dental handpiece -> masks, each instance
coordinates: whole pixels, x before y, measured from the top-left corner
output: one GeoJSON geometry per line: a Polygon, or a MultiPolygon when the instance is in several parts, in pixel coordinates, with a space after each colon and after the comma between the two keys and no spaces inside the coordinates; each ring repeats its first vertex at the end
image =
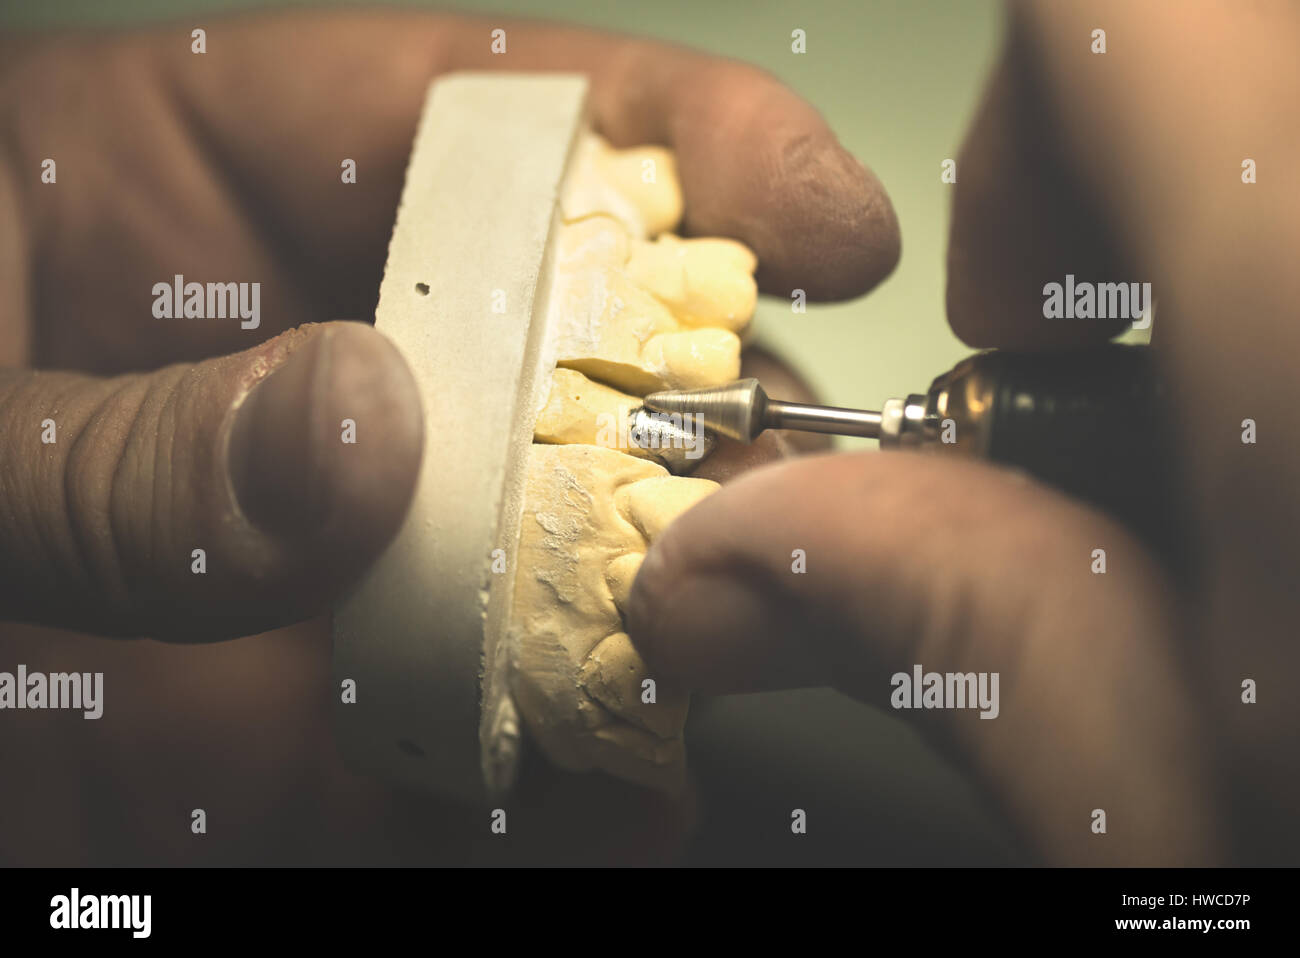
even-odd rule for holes
{"type": "Polygon", "coordinates": [[[878,439],[882,449],[926,448],[985,459],[1023,470],[1073,496],[1105,509],[1166,553],[1182,551],[1182,536],[1175,482],[1177,476],[1166,410],[1167,397],[1150,346],[1110,345],[1065,353],[1027,354],[993,351],[973,355],[934,380],[927,393],[886,400],[878,412],[771,400],[755,378],[706,389],[655,392],[644,398],[645,408],[662,414],[698,416],[707,431],[749,443],[766,429],[788,429],[878,439]]]}

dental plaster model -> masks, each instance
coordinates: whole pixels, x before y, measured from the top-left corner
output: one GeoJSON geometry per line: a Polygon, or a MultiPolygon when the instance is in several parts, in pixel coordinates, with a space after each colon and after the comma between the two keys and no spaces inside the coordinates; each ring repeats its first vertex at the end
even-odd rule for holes
{"type": "Polygon", "coordinates": [[[548,326],[557,367],[536,425],[526,480],[515,587],[509,622],[510,690],[525,724],[552,762],[569,770],[597,769],[639,783],[674,791],[684,782],[683,728],[687,710],[686,696],[655,681],[623,629],[620,609],[648,545],[674,518],[717,487],[715,482],[669,475],[663,467],[637,458],[647,453],[608,428],[640,403],[630,392],[713,385],[739,377],[738,335],[755,309],[754,256],[742,244],[722,239],[680,239],[664,232],[652,241],[642,233],[675,228],[682,207],[672,154],[656,147],[613,151],[598,137],[588,133],[567,183],[548,326]],[[643,170],[654,170],[655,184],[641,183],[643,170]]]}
{"type": "MultiPolygon", "coordinates": [[[[709,481],[672,476],[620,431],[601,432],[649,389],[708,385],[737,378],[741,332],[755,308],[754,256],[738,242],[671,236],[683,208],[672,152],[659,148],[615,150],[587,131],[587,81],[580,76],[482,73],[445,75],[431,86],[413,147],[376,310],[376,328],[393,341],[415,376],[425,408],[424,456],[409,513],[393,542],[334,613],[336,725],[340,749],[350,762],[384,777],[466,800],[503,800],[514,781],[525,726],[548,759],[566,769],[600,769],[634,781],[672,789],[682,778],[685,697],[653,681],[624,631],[620,611],[648,543],[677,515],[716,487],[709,481]]],[[[355,448],[361,455],[384,455],[366,446],[367,425],[359,421],[355,448]]]]}

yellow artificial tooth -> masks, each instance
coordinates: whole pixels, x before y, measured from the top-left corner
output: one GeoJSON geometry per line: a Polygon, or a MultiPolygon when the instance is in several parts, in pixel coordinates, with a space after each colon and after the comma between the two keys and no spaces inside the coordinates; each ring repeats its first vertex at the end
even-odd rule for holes
{"type": "Polygon", "coordinates": [[[758,262],[756,255],[744,244],[736,240],[719,237],[704,237],[684,239],[670,237],[694,251],[702,260],[708,260],[716,264],[718,268],[733,270],[751,275],[755,272],[758,262]]]}
{"type": "Polygon", "coordinates": [[[595,168],[599,176],[637,209],[647,235],[652,236],[675,229],[683,214],[683,199],[673,152],[663,147],[644,146],[621,150],[612,149],[602,139],[593,155],[595,168]]]}
{"type": "Polygon", "coordinates": [[[665,234],[652,242],[635,240],[630,245],[630,254],[626,262],[625,271],[632,280],[653,294],[677,313],[677,308],[684,303],[688,295],[685,262],[685,250],[682,243],[674,237],[665,234]]]}
{"type": "Polygon", "coordinates": [[[757,264],[754,255],[741,243],[724,239],[682,239],[672,236],[662,236],[653,243],[634,241],[626,268],[627,274],[671,308],[676,318],[691,326],[711,325],[735,331],[743,329],[752,318],[756,304],[757,290],[752,273],[757,264]]]}
{"type": "Polygon", "coordinates": [[[561,280],[558,304],[561,314],[556,340],[556,361],[559,366],[576,370],[620,389],[640,394],[658,388],[661,381],[654,366],[643,357],[645,346],[661,334],[675,332],[681,327],[666,306],[616,269],[585,270],[561,280]]]}
{"type": "Polygon", "coordinates": [[[606,567],[605,578],[616,606],[623,611],[634,580],[644,558],[644,553],[627,553],[613,559],[606,567]]]}
{"type": "Polygon", "coordinates": [[[647,690],[644,684],[648,676],[648,669],[625,632],[617,632],[605,638],[590,654],[580,670],[580,682],[590,696],[615,714],[661,738],[671,738],[676,734],[688,707],[688,697],[655,682],[653,702],[646,702],[647,690]]]}
{"type": "Polygon", "coordinates": [[[534,427],[534,441],[548,443],[582,443],[611,448],[643,458],[653,458],[650,453],[630,442],[627,424],[632,411],[641,405],[641,399],[589,379],[577,370],[559,368],[554,371],[549,395],[534,427]]]}
{"type": "Polygon", "coordinates": [[[655,336],[643,350],[643,361],[653,370],[664,388],[687,389],[701,388],[733,381],[739,377],[741,344],[738,336],[731,331],[712,327],[703,327],[695,329],[655,336]]]}
{"type": "Polygon", "coordinates": [[[629,238],[627,230],[622,222],[610,215],[594,214],[565,225],[561,228],[559,244],[559,268],[564,271],[574,271],[593,268],[609,267],[620,268],[626,264],[629,254],[629,238]]]}
{"type": "Polygon", "coordinates": [[[620,512],[626,516],[651,544],[679,516],[718,488],[718,483],[705,479],[671,476],[637,479],[618,489],[620,512]]]}

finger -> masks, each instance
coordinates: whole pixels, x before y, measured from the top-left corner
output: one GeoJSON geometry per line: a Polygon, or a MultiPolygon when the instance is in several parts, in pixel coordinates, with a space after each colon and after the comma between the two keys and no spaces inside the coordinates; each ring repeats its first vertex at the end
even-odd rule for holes
{"type": "Polygon", "coordinates": [[[786,440],[774,433],[766,433],[750,444],[723,437],[717,437],[715,449],[690,473],[691,477],[706,479],[721,483],[729,482],[736,477],[757,467],[786,458],[796,453],[786,440]]]}
{"type": "MultiPolygon", "coordinates": [[[[300,47],[317,47],[314,62],[325,63],[332,76],[354,76],[379,47],[403,66],[395,84],[369,85],[343,105],[344,116],[363,124],[355,133],[374,132],[389,149],[388,168],[403,168],[412,126],[431,74],[459,70],[574,71],[591,75],[595,124],[619,146],[661,142],[677,150],[689,232],[733,237],[748,243],[758,256],[762,286],[786,294],[797,285],[814,298],[842,298],[866,292],[893,269],[899,254],[898,221],[879,181],[843,149],[816,110],[770,75],[751,66],[652,41],[571,27],[535,22],[441,16],[396,15],[382,19],[328,14],[315,23],[291,17],[256,24],[264,53],[279,51],[288,32],[300,47]],[[363,115],[377,94],[391,98],[384,130],[363,115]],[[491,30],[506,30],[506,53],[493,53],[491,30]],[[398,104],[408,122],[392,123],[398,104]]],[[[228,86],[220,84],[192,88],[198,110],[220,109],[219,131],[252,132],[242,98],[234,116],[228,86]]],[[[272,128],[307,104],[267,101],[261,88],[257,96],[272,128]]],[[[228,65],[244,74],[267,63],[242,57],[228,65]]],[[[322,135],[298,120],[293,124],[306,144],[322,135]]],[[[307,88],[281,83],[273,96],[302,95],[307,88]]],[[[309,217],[313,202],[308,196],[297,213],[309,217]]],[[[339,102],[328,106],[336,131],[339,102]]]]}
{"type": "Polygon", "coordinates": [[[729,236],[745,242],[758,256],[757,280],[762,291],[788,298],[794,289],[803,289],[811,300],[844,300],[870,291],[892,272],[900,258],[901,240],[897,218],[883,186],[871,171],[844,149],[817,110],[770,75],[752,66],[640,40],[625,39],[616,44],[600,36],[575,39],[575,57],[604,46],[594,74],[596,123],[619,146],[649,142],[664,143],[675,148],[685,201],[684,231],[692,234],[729,236]]]}
{"type": "Polygon", "coordinates": [[[1072,4],[1019,1],[1014,9],[1035,41],[1045,94],[1066,119],[1065,145],[1149,262],[1162,307],[1156,323],[1170,393],[1176,400],[1194,523],[1191,531],[1205,558],[1206,584],[1198,596],[1206,707],[1216,713],[1216,732],[1225,745],[1223,780],[1235,793],[1230,817],[1246,862],[1283,862],[1300,855],[1300,835],[1284,826],[1300,802],[1299,697],[1283,694],[1243,708],[1240,684],[1248,678],[1297,674],[1300,664],[1294,625],[1300,614],[1294,571],[1300,564],[1300,455],[1300,417],[1267,413],[1296,406],[1295,356],[1300,352],[1300,272],[1295,267],[1300,240],[1300,194],[1291,175],[1265,177],[1264,170],[1291,170],[1300,151],[1300,127],[1292,119],[1300,88],[1295,51],[1300,43],[1300,5],[1284,2],[1258,3],[1243,17],[1241,5],[1218,0],[1189,4],[1166,0],[1138,4],[1104,0],[1083,10],[1072,4]],[[1078,38],[1104,25],[1110,42],[1106,55],[1095,55],[1078,38]],[[1268,417],[1268,439],[1255,442],[1254,428],[1268,417]],[[1178,30],[1192,12],[1196,30],[1178,30]]]}
{"type": "MultiPolygon", "coordinates": [[[[63,40],[22,64],[24,99],[12,109],[18,169],[39,169],[42,158],[57,155],[65,164],[56,188],[28,189],[35,258],[46,280],[40,302],[53,302],[61,264],[90,272],[96,299],[149,321],[151,284],[178,274],[262,279],[266,330],[276,331],[317,316],[363,318],[371,310],[421,104],[433,76],[452,69],[560,70],[590,73],[596,123],[622,145],[653,138],[678,149],[691,232],[736,236],[757,250],[765,287],[786,295],[797,286],[814,298],[837,298],[862,293],[890,271],[898,257],[898,231],[892,208],[875,178],[842,149],[815,110],[769,76],[751,67],[637,39],[544,24],[400,12],[331,13],[231,18],[208,26],[206,54],[191,54],[188,34],[173,27],[93,39],[63,40]],[[508,53],[492,56],[490,29],[507,29],[508,53]],[[342,160],[356,161],[356,184],[341,183],[342,160]],[[125,202],[145,183],[138,202],[125,202]]],[[[238,333],[224,325],[185,331],[194,340],[188,357],[231,344],[238,333]]],[[[144,348],[159,337],[140,337],[144,348]]]]}
{"type": "Polygon", "coordinates": [[[941,462],[914,454],[864,454],[800,459],[752,472],[695,506],[652,545],[638,575],[627,610],[629,631],[652,667],[667,679],[702,691],[725,692],[828,683],[891,712],[897,673],[998,673],[997,718],[982,721],[968,709],[898,712],[917,720],[981,779],[1042,855],[1061,862],[1186,862],[1208,855],[1209,790],[1196,745],[1196,715],[1182,695],[1176,619],[1162,571],[1121,528],[1037,484],[978,464],[941,462]],[[1092,808],[1106,809],[1112,840],[1099,842],[1089,828],[1092,808]],[[1107,574],[1093,574],[1094,549],[1106,549],[1107,574]],[[791,560],[802,549],[806,571],[799,575],[791,560]]]}
{"type": "Polygon", "coordinates": [[[422,447],[422,414],[415,382],[392,344],[368,326],[339,323],[294,330],[245,352],[192,365],[171,366],[150,374],[104,379],[61,373],[0,372],[0,457],[6,464],[0,534],[0,617],[68,626],[102,634],[142,635],[183,641],[251,634],[323,609],[339,588],[362,570],[398,529],[414,486],[422,447]],[[343,440],[349,419],[354,442],[343,440]]]}
{"type": "Polygon", "coordinates": [[[1057,348],[1101,343],[1125,328],[1124,320],[1047,318],[1044,314],[1046,284],[1066,284],[1068,274],[1085,283],[1128,283],[1140,278],[1117,247],[1114,233],[1071,170],[1051,114],[1040,99],[1039,86],[1014,35],[1007,52],[995,73],[958,157],[949,239],[946,305],[951,328],[964,342],[973,347],[1057,348]]]}

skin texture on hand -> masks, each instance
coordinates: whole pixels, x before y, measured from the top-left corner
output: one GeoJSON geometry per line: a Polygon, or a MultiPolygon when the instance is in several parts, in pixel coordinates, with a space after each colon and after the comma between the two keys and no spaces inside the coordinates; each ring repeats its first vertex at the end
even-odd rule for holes
{"type": "MultiPolygon", "coordinates": [[[[370,317],[419,105],[433,74],[461,69],[582,70],[592,74],[595,123],[617,145],[662,141],[676,149],[686,198],[686,230],[740,238],[767,264],[762,283],[786,295],[793,276],[816,298],[864,292],[891,270],[898,257],[898,227],[879,183],[840,147],[816,111],[758,69],[648,42],[541,24],[507,23],[512,51],[506,60],[490,55],[481,21],[391,13],[233,19],[211,28],[209,53],[195,57],[170,29],[39,42],[0,75],[0,190],[13,189],[24,230],[0,235],[4,288],[26,290],[1,320],[0,360],[111,375],[247,349],[260,338],[324,319],[370,317]],[[155,319],[152,286],[178,273],[193,281],[261,281],[263,325],[252,333],[236,322],[155,319]],[[58,183],[42,184],[35,173],[46,156],[58,157],[58,183]],[[357,161],[357,184],[340,184],[342,158],[357,161]]],[[[347,343],[333,364],[300,373],[279,391],[293,411],[256,398],[256,448],[274,453],[265,459],[237,443],[231,450],[250,485],[265,472],[269,505],[229,520],[221,416],[289,353],[285,348],[132,380],[55,379],[11,372],[0,383],[6,461],[16,464],[8,501],[20,507],[0,516],[0,566],[10,587],[0,597],[2,614],[108,632],[183,639],[247,634],[321,610],[340,584],[355,576],[398,527],[418,466],[418,399],[401,369],[389,375],[376,362],[399,363],[368,330],[337,332],[347,343]],[[293,544],[279,560],[265,559],[252,545],[233,545],[203,584],[175,590],[215,526],[282,517],[308,485],[346,497],[335,513],[354,517],[327,539],[293,544]],[[369,487],[348,477],[339,451],[289,441],[312,415],[315,435],[347,415],[365,366],[379,386],[366,442],[386,469],[369,487]],[[186,467],[195,516],[161,514],[172,480],[155,470],[164,462],[186,467]],[[76,461],[39,444],[39,424],[66,394],[64,435],[76,440],[76,461]],[[178,420],[173,410],[200,380],[212,391],[178,420]],[[36,584],[76,584],[72,604],[36,584]],[[303,399],[327,394],[336,408],[306,408],[303,399]],[[74,489],[64,504],[50,490],[74,489]],[[162,429],[179,450],[157,443],[162,429]]]]}
{"type": "MultiPolygon", "coordinates": [[[[654,141],[675,148],[685,193],[687,232],[740,238],[760,255],[762,288],[786,296],[795,284],[817,299],[861,294],[885,277],[899,258],[898,223],[878,181],[842,149],[816,111],[757,68],[646,41],[551,25],[410,13],[327,13],[211,20],[206,55],[189,53],[188,27],[26,39],[0,61],[0,285],[0,616],[184,643],[246,634],[322,611],[400,524],[419,459],[420,408],[400,359],[372,328],[329,320],[371,318],[420,103],[434,75],[456,69],[569,70],[591,74],[595,125],[618,147],[654,141]],[[154,319],[151,287],[178,274],[193,282],[261,282],[261,327],[247,332],[235,321],[154,319]],[[358,419],[358,442],[367,468],[345,461],[336,429],[342,416],[358,419]],[[509,30],[510,54],[490,57],[487,36],[498,25],[509,30]],[[53,449],[38,442],[46,409],[60,421],[53,449]],[[190,551],[208,541],[208,573],[192,577],[190,551]],[[57,158],[57,184],[39,183],[43,158],[57,158]],[[356,160],[357,183],[340,184],[340,163],[356,160]]],[[[7,659],[38,669],[104,670],[109,698],[102,721],[68,726],[29,711],[0,740],[0,762],[36,785],[0,793],[0,819],[26,826],[0,830],[0,861],[29,864],[563,862],[662,861],[677,849],[689,811],[617,783],[526,767],[506,853],[471,812],[354,776],[342,767],[330,735],[329,629],[319,620],[261,636],[207,645],[99,642],[46,628],[6,625],[0,637],[7,659]],[[223,826],[221,842],[192,841],[188,814],[199,803],[223,826]]],[[[776,436],[759,447],[722,450],[707,466],[718,479],[783,451],[776,436]]]]}
{"type": "Polygon", "coordinates": [[[192,641],[252,633],[315,613],[373,558],[397,530],[411,494],[423,440],[420,403],[413,378],[393,345],[372,330],[357,324],[335,323],[320,328],[302,327],[245,352],[197,364],[176,364],[158,372],[101,379],[68,373],[0,372],[0,455],[15,466],[3,475],[5,541],[0,606],[12,618],[55,621],[103,634],[132,636],[146,633],[192,641]],[[366,424],[365,444],[384,450],[381,456],[359,456],[339,439],[345,417],[366,424]],[[43,445],[37,424],[52,420],[55,442],[43,445]]]}
{"type": "Polygon", "coordinates": [[[1219,861],[1294,864],[1300,853],[1294,810],[1300,802],[1300,708],[1289,678],[1300,672],[1295,575],[1300,566],[1300,439],[1294,357],[1300,354],[1299,194],[1293,181],[1300,131],[1292,116],[1300,95],[1300,12],[1289,3],[1117,2],[1013,4],[1008,48],[959,158],[951,230],[947,306],[954,331],[973,346],[1055,349],[1104,340],[1114,326],[1042,320],[1042,286],[1072,273],[1084,280],[1151,281],[1159,304],[1154,337],[1179,416],[1175,424],[1191,505],[1187,520],[1205,570],[1198,581],[1175,584],[1125,531],[1064,497],[995,467],[906,454],[804,460],[755,471],[685,514],[649,551],[631,597],[628,628],[650,665],[695,688],[732,690],[826,683],[885,707],[894,670],[1003,671],[1001,715],[985,723],[964,712],[921,712],[931,733],[986,786],[1039,857],[1051,862],[1171,864],[1219,861]],[[807,550],[807,575],[790,574],[793,548],[807,550]],[[1094,808],[1108,811],[1107,835],[1090,833],[1094,808]],[[1092,30],[1106,28],[1108,51],[1092,54],[1092,30]],[[1090,571],[1095,548],[1107,549],[1107,574],[1090,571]],[[1258,443],[1241,442],[1246,418],[1258,423],[1258,443]],[[1240,179],[1246,157],[1258,165],[1258,183],[1240,179]],[[1247,679],[1257,682],[1258,702],[1241,701],[1247,679]]]}

